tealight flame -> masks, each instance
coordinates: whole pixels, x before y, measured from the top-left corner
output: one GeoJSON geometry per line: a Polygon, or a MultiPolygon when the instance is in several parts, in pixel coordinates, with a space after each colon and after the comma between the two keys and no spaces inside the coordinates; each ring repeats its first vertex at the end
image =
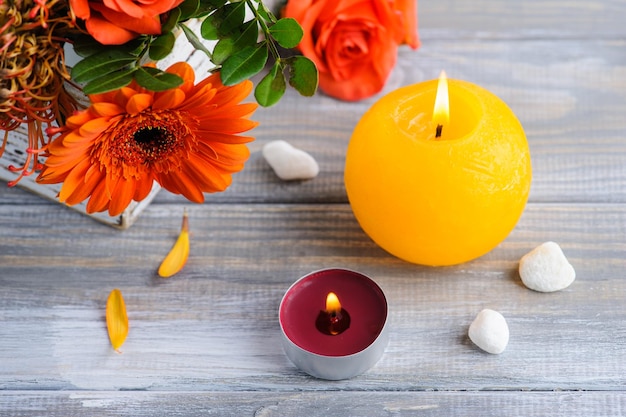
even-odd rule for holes
{"type": "Polygon", "coordinates": [[[432,121],[436,126],[436,138],[440,138],[442,133],[443,127],[449,124],[449,103],[448,86],[445,71],[442,71],[439,78],[433,113],[432,121]]]}
{"type": "Polygon", "coordinates": [[[336,294],[332,292],[331,292],[327,295],[326,302],[326,313],[332,316],[336,316],[340,314],[342,309],[341,304],[336,294]]]}

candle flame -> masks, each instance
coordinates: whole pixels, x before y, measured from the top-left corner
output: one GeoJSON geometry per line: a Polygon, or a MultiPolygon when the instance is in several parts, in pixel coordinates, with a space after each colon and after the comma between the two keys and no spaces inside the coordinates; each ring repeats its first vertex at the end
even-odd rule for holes
{"type": "Polygon", "coordinates": [[[341,311],[342,307],[340,302],[336,294],[332,292],[331,292],[327,295],[326,302],[326,313],[332,315],[338,315],[341,311]]]}
{"type": "Polygon", "coordinates": [[[448,85],[445,71],[442,70],[439,78],[433,113],[432,121],[437,127],[437,137],[441,136],[441,131],[449,122],[449,104],[448,85]]]}

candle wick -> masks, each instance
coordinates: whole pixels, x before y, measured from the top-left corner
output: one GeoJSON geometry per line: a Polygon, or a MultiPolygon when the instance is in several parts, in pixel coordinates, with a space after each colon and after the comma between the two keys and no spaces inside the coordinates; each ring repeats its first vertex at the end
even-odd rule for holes
{"type": "Polygon", "coordinates": [[[436,128],[436,138],[440,138],[441,137],[443,125],[438,124],[436,128]]]}
{"type": "Polygon", "coordinates": [[[346,310],[342,309],[337,310],[333,309],[334,310],[321,310],[316,320],[316,328],[321,332],[328,335],[338,335],[350,327],[350,315],[346,310]]]}

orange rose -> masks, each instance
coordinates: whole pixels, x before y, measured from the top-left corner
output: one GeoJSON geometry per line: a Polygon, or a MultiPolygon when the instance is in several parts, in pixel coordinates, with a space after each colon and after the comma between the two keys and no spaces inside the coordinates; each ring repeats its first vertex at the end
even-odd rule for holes
{"type": "Polygon", "coordinates": [[[383,87],[396,61],[397,45],[405,42],[417,48],[416,18],[415,0],[290,0],[285,7],[283,16],[297,19],[305,32],[299,47],[302,53],[316,64],[319,72],[319,88],[327,94],[343,100],[356,101],[378,93],[383,87]],[[414,17],[403,18],[404,13],[414,13],[414,17]],[[408,33],[411,28],[414,34],[408,33]]]}
{"type": "Polygon", "coordinates": [[[85,20],[86,29],[100,44],[111,45],[123,44],[141,34],[156,35],[161,34],[161,24],[159,15],[168,11],[179,5],[184,0],[144,0],[140,1],[130,0],[70,0],[70,7],[78,18],[85,20]]]}

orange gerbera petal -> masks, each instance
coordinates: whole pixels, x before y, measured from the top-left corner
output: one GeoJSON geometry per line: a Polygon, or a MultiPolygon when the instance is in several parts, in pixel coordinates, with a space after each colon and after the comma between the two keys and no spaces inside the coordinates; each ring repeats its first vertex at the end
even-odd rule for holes
{"type": "Polygon", "coordinates": [[[185,100],[186,96],[185,92],[180,88],[175,88],[166,91],[162,93],[155,95],[155,99],[152,108],[156,110],[165,109],[171,109],[176,108],[182,104],[185,100]]]}
{"type": "Polygon", "coordinates": [[[101,134],[110,124],[109,120],[105,118],[97,118],[89,121],[81,126],[78,130],[79,135],[86,139],[93,138],[101,134]]]}
{"type": "Polygon", "coordinates": [[[98,102],[92,104],[91,109],[96,113],[101,116],[114,116],[120,114],[124,112],[124,108],[121,107],[114,103],[108,102],[98,102]]]}
{"type": "Polygon", "coordinates": [[[189,200],[197,203],[201,203],[204,201],[204,197],[201,191],[196,184],[195,184],[188,178],[180,173],[175,174],[177,175],[171,174],[157,177],[160,183],[167,190],[176,194],[181,194],[189,200]]]}
{"type": "Polygon", "coordinates": [[[210,132],[206,131],[198,130],[199,133],[207,138],[210,138],[210,143],[215,142],[231,144],[240,144],[252,142],[254,139],[254,137],[231,134],[227,134],[218,132],[210,132]]]}
{"type": "Polygon", "coordinates": [[[204,202],[204,193],[223,191],[231,184],[232,174],[241,170],[249,156],[249,150],[244,144],[251,141],[253,137],[237,135],[255,127],[258,123],[248,119],[256,108],[256,104],[240,104],[251,91],[252,84],[247,82],[231,87],[223,86],[217,73],[194,86],[194,70],[186,63],[177,63],[167,70],[184,78],[184,84],[178,88],[156,93],[140,87],[135,83],[112,92],[90,96],[92,107],[69,117],[66,131],[52,141],[48,148],[48,158],[37,180],[43,183],[64,183],[59,197],[68,204],[76,204],[88,198],[87,212],[108,211],[110,215],[116,215],[124,211],[131,201],[139,201],[149,194],[154,181],[173,193],[181,194],[193,202],[204,202]]]}
{"type": "Polygon", "coordinates": [[[133,197],[135,193],[136,185],[136,181],[132,179],[121,178],[117,185],[113,193],[114,198],[111,199],[108,210],[111,216],[115,216],[121,214],[131,202],[133,197]]]}
{"type": "Polygon", "coordinates": [[[183,79],[183,84],[179,87],[183,92],[188,93],[193,89],[195,80],[195,73],[190,65],[185,62],[178,62],[170,66],[166,71],[166,72],[178,75],[180,77],[183,79]]]}
{"type": "Polygon", "coordinates": [[[244,119],[211,119],[211,125],[208,131],[231,133],[231,134],[244,132],[256,127],[258,123],[250,120],[244,119]]]}
{"type": "Polygon", "coordinates": [[[188,97],[185,101],[180,108],[181,110],[194,111],[198,111],[198,109],[205,108],[208,106],[214,108],[217,106],[211,102],[217,93],[217,90],[213,88],[210,84],[200,89],[190,92],[188,97]]]}
{"type": "Polygon", "coordinates": [[[204,192],[210,192],[223,191],[230,185],[230,181],[222,175],[224,173],[216,168],[214,161],[209,161],[198,156],[195,156],[189,159],[189,166],[188,175],[192,176],[204,192]]]}
{"type": "Polygon", "coordinates": [[[101,181],[94,189],[90,198],[87,203],[86,208],[86,213],[92,213],[101,212],[107,209],[110,199],[108,194],[106,191],[106,185],[105,181],[101,181]]]}
{"type": "Polygon", "coordinates": [[[102,179],[100,175],[89,175],[86,173],[83,179],[83,182],[77,186],[74,192],[69,196],[67,198],[65,202],[69,205],[77,204],[83,201],[89,197],[93,192],[96,186],[100,183],[102,179]]]}
{"type": "Polygon", "coordinates": [[[249,117],[256,109],[256,103],[247,103],[234,106],[230,106],[218,107],[214,111],[210,113],[206,113],[198,114],[198,118],[202,121],[202,120],[206,120],[221,119],[245,119],[249,117]]]}
{"type": "MultiPolygon", "coordinates": [[[[85,175],[90,166],[90,161],[87,159],[82,159],[78,164],[74,166],[65,179],[61,188],[59,195],[59,201],[65,202],[69,196],[73,194],[81,185],[83,181],[85,175]]],[[[71,205],[73,203],[67,203],[71,205]]]]}
{"type": "Polygon", "coordinates": [[[136,185],[137,185],[134,196],[133,195],[133,200],[137,201],[141,201],[146,198],[151,191],[153,187],[154,181],[151,177],[147,177],[137,181],[136,185]]]}
{"type": "Polygon", "coordinates": [[[149,108],[152,104],[153,100],[153,96],[150,94],[134,94],[128,101],[126,107],[126,112],[132,115],[135,114],[140,113],[145,110],[149,108]]]}

